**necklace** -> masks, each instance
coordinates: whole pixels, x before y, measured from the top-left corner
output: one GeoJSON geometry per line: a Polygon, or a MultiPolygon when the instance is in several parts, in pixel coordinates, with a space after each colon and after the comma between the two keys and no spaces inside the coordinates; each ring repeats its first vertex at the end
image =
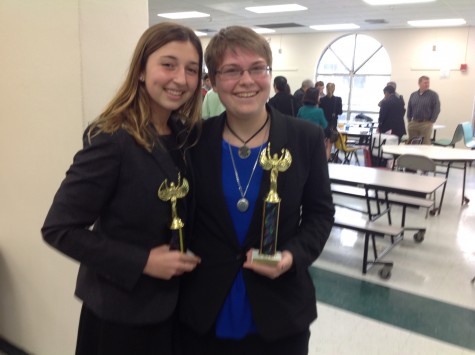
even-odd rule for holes
{"type": "Polygon", "coordinates": [[[249,187],[257,165],[264,143],[260,146],[258,156],[257,154],[256,160],[253,166],[249,180],[244,191],[243,191],[238,172],[235,163],[231,147],[228,141],[228,146],[235,176],[238,187],[239,192],[241,196],[236,205],[238,210],[241,212],[246,212],[249,206],[249,202],[245,197],[247,193],[249,187]]]}
{"type": "Polygon", "coordinates": [[[236,134],[231,128],[228,123],[227,118],[225,121],[226,126],[232,135],[234,136],[243,143],[243,146],[239,148],[238,153],[238,154],[241,159],[245,159],[249,157],[250,153],[250,149],[246,144],[250,141],[262,131],[267,124],[269,120],[269,116],[268,114],[266,120],[264,123],[250,138],[245,141],[236,134]]]}

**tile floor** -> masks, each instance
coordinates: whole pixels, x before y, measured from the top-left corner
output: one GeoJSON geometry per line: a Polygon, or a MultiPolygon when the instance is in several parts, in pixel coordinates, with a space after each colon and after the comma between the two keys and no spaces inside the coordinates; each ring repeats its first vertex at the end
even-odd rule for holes
{"type": "MultiPolygon", "coordinates": [[[[475,287],[470,281],[475,275],[475,166],[468,169],[465,195],[472,200],[468,205],[461,206],[462,169],[451,169],[441,215],[425,217],[425,211],[410,209],[406,225],[426,226],[427,230],[424,241],[417,244],[412,237],[413,232],[409,232],[401,243],[394,248],[384,259],[393,261],[394,265],[390,280],[383,280],[378,275],[379,266],[373,268],[365,275],[361,274],[363,238],[355,232],[334,228],[323,253],[315,263],[314,277],[317,293],[319,317],[312,327],[309,355],[324,354],[475,354],[475,287]],[[375,305],[388,296],[391,290],[401,291],[415,297],[419,296],[438,301],[436,309],[423,309],[413,320],[410,312],[402,312],[395,307],[389,306],[384,317],[380,317],[370,308],[365,312],[356,313],[357,303],[370,296],[375,305]],[[378,292],[366,293],[361,292],[346,303],[340,303],[337,307],[328,295],[319,300],[319,290],[342,295],[349,289],[350,282],[377,285],[378,292]],[[469,329],[468,333],[460,332],[450,336],[449,342],[436,334],[449,334],[453,324],[469,329]],[[443,315],[449,315],[455,305],[468,315],[461,320],[443,315]],[[421,317],[428,325],[431,336],[423,335],[417,328],[420,324],[421,317]],[[402,314],[408,318],[402,327],[394,320],[402,314]],[[325,272],[329,276],[321,280],[318,270],[325,272]],[[466,341],[467,333],[472,340],[466,341]]],[[[357,205],[362,202],[339,196],[334,200],[357,205]]],[[[400,207],[393,207],[393,221],[400,222],[400,207]]],[[[433,304],[427,301],[420,304],[433,304]]],[[[398,302],[388,302],[392,305],[398,302]]]]}

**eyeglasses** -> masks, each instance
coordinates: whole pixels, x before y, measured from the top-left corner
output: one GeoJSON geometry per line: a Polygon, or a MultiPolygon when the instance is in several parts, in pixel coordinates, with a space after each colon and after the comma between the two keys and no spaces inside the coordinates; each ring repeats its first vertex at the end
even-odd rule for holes
{"type": "Polygon", "coordinates": [[[252,78],[259,78],[263,77],[273,70],[270,66],[260,65],[259,66],[255,66],[248,69],[243,69],[238,67],[230,66],[226,66],[221,69],[216,71],[217,75],[218,73],[222,79],[229,80],[236,80],[242,77],[243,73],[247,71],[252,78]]]}

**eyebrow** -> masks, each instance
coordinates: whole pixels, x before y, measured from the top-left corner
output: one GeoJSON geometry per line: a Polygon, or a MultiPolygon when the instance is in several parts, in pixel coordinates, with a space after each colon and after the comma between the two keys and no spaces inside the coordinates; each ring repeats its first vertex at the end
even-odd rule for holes
{"type": "MultiPolygon", "coordinates": [[[[250,64],[250,68],[251,67],[255,65],[268,65],[265,60],[258,60],[260,61],[256,61],[250,64]]],[[[230,66],[241,67],[239,64],[231,63],[229,64],[223,64],[222,67],[226,66],[230,66]]]]}
{"type": "MultiPolygon", "coordinates": [[[[164,55],[159,57],[161,59],[169,59],[177,61],[179,60],[178,58],[172,55],[164,55]]],[[[195,61],[191,61],[187,63],[188,65],[191,64],[195,65],[199,65],[199,62],[195,61]]]]}

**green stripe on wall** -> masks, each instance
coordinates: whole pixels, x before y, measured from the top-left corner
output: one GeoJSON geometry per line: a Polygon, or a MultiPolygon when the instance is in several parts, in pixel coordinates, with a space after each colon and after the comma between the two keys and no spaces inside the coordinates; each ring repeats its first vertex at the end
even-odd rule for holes
{"type": "Polygon", "coordinates": [[[310,271],[316,290],[318,301],[383,322],[469,349],[475,350],[475,311],[465,308],[445,303],[425,297],[419,296],[362,280],[353,278],[311,266],[310,271]]]}

